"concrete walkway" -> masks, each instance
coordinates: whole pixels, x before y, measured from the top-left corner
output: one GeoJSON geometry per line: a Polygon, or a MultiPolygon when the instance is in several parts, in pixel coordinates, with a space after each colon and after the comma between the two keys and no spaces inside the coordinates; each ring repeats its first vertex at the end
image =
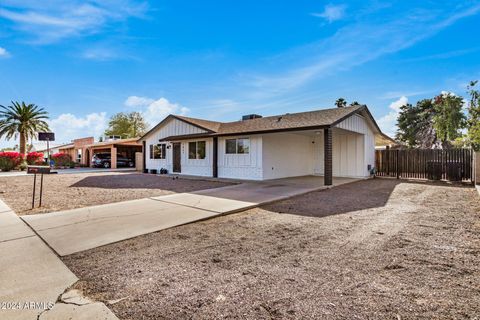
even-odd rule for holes
{"type": "MultiPolygon", "coordinates": [[[[79,280],[63,263],[57,256],[9,207],[0,200],[0,301],[2,305],[0,309],[0,319],[7,319],[11,320],[20,319],[82,319],[86,313],[85,308],[59,301],[59,297],[74,283],[79,280]]],[[[117,319],[113,313],[102,303],[91,303],[88,307],[89,316],[85,319],[117,319]]]]}
{"type": "MultiPolygon", "coordinates": [[[[204,190],[191,193],[183,193],[103,205],[51,213],[26,216],[21,217],[61,256],[67,255],[141,235],[221,215],[244,210],[263,204],[325,188],[322,177],[302,177],[259,182],[251,182],[220,188],[204,190]]],[[[335,178],[334,185],[355,181],[355,179],[335,178]]]]}

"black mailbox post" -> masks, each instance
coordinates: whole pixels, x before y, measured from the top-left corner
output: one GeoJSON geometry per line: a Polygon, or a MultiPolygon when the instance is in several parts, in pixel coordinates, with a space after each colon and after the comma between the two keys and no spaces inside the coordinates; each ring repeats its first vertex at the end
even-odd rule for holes
{"type": "Polygon", "coordinates": [[[51,170],[50,166],[28,166],[27,169],[27,174],[33,174],[34,176],[33,188],[32,205],[32,209],[34,208],[35,202],[36,181],[36,178],[37,174],[41,174],[40,191],[40,195],[39,206],[40,208],[42,204],[43,186],[43,175],[46,174],[50,174],[51,170]]]}

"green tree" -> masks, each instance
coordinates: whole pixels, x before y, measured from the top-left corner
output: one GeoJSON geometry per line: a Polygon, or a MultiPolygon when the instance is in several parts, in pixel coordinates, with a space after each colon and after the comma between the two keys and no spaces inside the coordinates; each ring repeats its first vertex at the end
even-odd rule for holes
{"type": "Polygon", "coordinates": [[[475,88],[478,82],[479,81],[471,81],[468,87],[467,87],[470,97],[468,109],[467,126],[468,131],[467,136],[470,144],[474,150],[479,151],[480,149],[480,91],[475,88]]]}
{"type": "Polygon", "coordinates": [[[347,102],[344,98],[340,98],[336,100],[335,103],[335,104],[338,108],[345,107],[347,106],[347,102]]]}
{"type": "Polygon", "coordinates": [[[8,141],[12,138],[16,139],[19,136],[20,153],[24,154],[26,150],[27,141],[33,139],[38,132],[49,131],[49,127],[46,121],[48,118],[48,114],[44,109],[33,104],[25,104],[25,102],[20,103],[11,101],[11,105],[6,107],[0,104],[0,137],[5,137],[8,141]]]}
{"type": "Polygon", "coordinates": [[[461,129],[465,127],[465,116],[462,110],[463,104],[463,98],[450,93],[442,93],[434,98],[434,105],[435,113],[433,117],[433,125],[436,131],[437,136],[441,140],[443,148],[448,148],[454,140],[462,136],[461,129]]]}
{"type": "Polygon", "coordinates": [[[141,136],[147,131],[148,125],[144,119],[141,113],[137,112],[133,112],[127,113],[120,112],[112,116],[109,122],[108,128],[104,131],[106,136],[111,136],[115,135],[124,138],[133,138],[141,136]]]}
{"type": "Polygon", "coordinates": [[[435,113],[434,107],[431,99],[425,99],[417,102],[415,106],[408,104],[401,107],[397,121],[397,128],[396,139],[405,143],[410,147],[432,148],[433,146],[437,144],[437,138],[435,130],[432,123],[433,116],[435,113]]]}

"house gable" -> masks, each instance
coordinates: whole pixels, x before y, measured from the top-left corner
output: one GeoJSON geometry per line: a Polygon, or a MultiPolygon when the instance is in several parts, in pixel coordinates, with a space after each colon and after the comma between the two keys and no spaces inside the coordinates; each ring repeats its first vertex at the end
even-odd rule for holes
{"type": "Polygon", "coordinates": [[[147,143],[153,141],[157,142],[165,137],[176,136],[192,135],[206,133],[210,132],[205,129],[185,121],[176,117],[172,115],[170,115],[148,132],[139,140],[146,140],[147,143]]]}

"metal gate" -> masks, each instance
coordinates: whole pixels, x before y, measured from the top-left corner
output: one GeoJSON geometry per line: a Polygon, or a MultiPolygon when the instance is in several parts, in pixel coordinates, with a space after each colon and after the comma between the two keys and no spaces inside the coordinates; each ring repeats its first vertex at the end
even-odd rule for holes
{"type": "Polygon", "coordinates": [[[427,179],[434,180],[463,181],[473,181],[473,151],[470,149],[418,149],[390,150],[376,150],[376,162],[375,166],[377,176],[387,176],[401,178],[427,179]]]}

